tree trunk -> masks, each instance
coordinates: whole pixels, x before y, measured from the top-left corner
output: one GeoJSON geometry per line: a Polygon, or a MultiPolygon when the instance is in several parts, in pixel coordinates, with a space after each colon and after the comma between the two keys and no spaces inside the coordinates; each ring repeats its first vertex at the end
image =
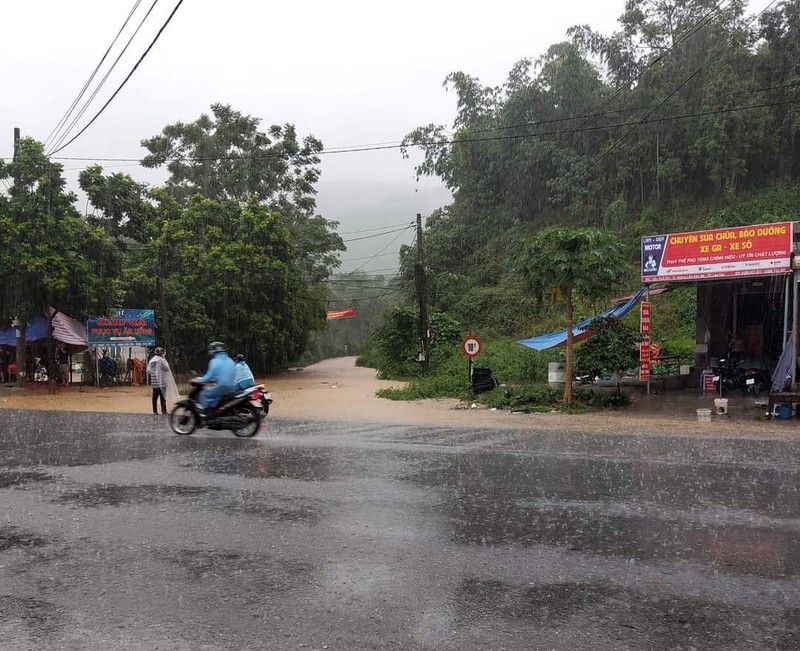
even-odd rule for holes
{"type": "Polygon", "coordinates": [[[572,291],[569,287],[565,292],[566,308],[566,331],[567,335],[566,346],[565,386],[563,403],[568,406],[572,404],[573,400],[573,316],[572,291]]]}

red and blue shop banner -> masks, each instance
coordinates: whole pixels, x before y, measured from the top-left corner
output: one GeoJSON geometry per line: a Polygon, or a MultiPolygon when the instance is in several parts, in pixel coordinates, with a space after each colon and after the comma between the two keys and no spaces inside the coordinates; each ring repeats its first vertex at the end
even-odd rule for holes
{"type": "Polygon", "coordinates": [[[780,222],[776,223],[642,237],[641,242],[641,282],[648,284],[659,281],[687,281],[717,278],[781,274],[791,272],[791,259],[793,236],[793,222],[780,222]]]}

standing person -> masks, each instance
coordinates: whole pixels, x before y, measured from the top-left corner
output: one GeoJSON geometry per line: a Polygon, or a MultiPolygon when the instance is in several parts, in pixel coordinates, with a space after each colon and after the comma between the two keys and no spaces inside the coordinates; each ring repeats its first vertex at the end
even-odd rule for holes
{"type": "Polygon", "coordinates": [[[165,352],[163,348],[157,347],[147,367],[147,372],[150,378],[152,389],[152,405],[153,415],[158,413],[157,407],[159,400],[161,407],[161,414],[167,414],[166,399],[166,394],[171,376],[171,371],[168,363],[164,357],[165,352]]]}
{"type": "Polygon", "coordinates": [[[69,367],[69,355],[66,346],[63,342],[59,342],[56,351],[56,362],[59,374],[59,383],[63,386],[68,386],[70,378],[69,367]]]}
{"type": "Polygon", "coordinates": [[[236,361],[235,370],[236,368],[235,382],[238,389],[243,390],[255,386],[255,378],[249,366],[246,362],[243,354],[238,354],[236,357],[236,361]]]}
{"type": "Polygon", "coordinates": [[[0,347],[0,383],[4,383],[8,381],[8,357],[6,351],[0,347]]]}
{"type": "Polygon", "coordinates": [[[210,384],[214,382],[214,386],[204,388],[200,393],[198,399],[202,408],[206,410],[217,406],[224,397],[237,391],[235,379],[236,371],[234,360],[227,354],[225,344],[216,340],[208,346],[209,362],[206,374],[194,381],[199,384],[210,384]]]}

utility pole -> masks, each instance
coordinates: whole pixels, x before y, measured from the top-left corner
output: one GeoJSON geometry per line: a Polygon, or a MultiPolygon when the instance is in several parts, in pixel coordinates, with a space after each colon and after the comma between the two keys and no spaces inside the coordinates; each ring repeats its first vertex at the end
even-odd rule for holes
{"type": "MultiPolygon", "coordinates": [[[[16,361],[17,371],[16,375],[17,385],[20,387],[24,386],[26,370],[25,359],[25,323],[20,320],[19,307],[17,304],[17,313],[15,316],[13,326],[15,328],[16,340],[16,361]]],[[[20,134],[20,129],[15,126],[13,134],[13,160],[15,164],[18,160],[18,154],[20,134]]],[[[14,179],[15,191],[18,196],[20,191],[19,184],[20,180],[18,171],[15,170],[14,179]]],[[[16,297],[18,302],[20,290],[20,279],[18,274],[16,281],[16,297]]]]}
{"type": "Polygon", "coordinates": [[[417,213],[416,217],[417,247],[417,261],[415,265],[415,278],[416,290],[419,303],[419,335],[421,343],[421,354],[422,374],[427,375],[429,371],[429,328],[427,306],[427,292],[424,266],[423,237],[421,214],[417,213]]]}
{"type": "Polygon", "coordinates": [[[167,360],[172,364],[172,342],[164,283],[166,273],[167,251],[168,242],[166,240],[168,234],[169,222],[167,221],[162,230],[162,238],[160,242],[158,274],[157,279],[157,288],[159,303],[159,309],[161,317],[162,332],[164,340],[164,344],[167,360]]]}

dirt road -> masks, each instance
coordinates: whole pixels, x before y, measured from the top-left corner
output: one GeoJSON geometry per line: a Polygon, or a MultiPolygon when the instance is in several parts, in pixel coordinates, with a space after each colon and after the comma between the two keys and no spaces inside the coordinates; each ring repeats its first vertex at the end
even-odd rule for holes
{"type": "MultiPolygon", "coordinates": [[[[627,432],[643,435],[651,434],[694,435],[701,433],[728,436],[782,438],[800,436],[800,428],[795,421],[716,420],[711,423],[697,423],[691,410],[684,414],[636,414],[623,410],[578,415],[550,414],[514,414],[509,412],[475,409],[451,399],[400,402],[377,398],[374,393],[382,387],[403,386],[401,382],[377,380],[374,370],[355,366],[355,357],[328,359],[300,370],[295,370],[264,380],[274,398],[273,415],[284,418],[388,423],[553,431],[608,432],[627,432]]],[[[54,395],[49,395],[46,386],[21,390],[0,387],[0,408],[129,413],[150,413],[149,389],[145,387],[125,387],[101,389],[85,387],[58,388],[54,395]]]]}

